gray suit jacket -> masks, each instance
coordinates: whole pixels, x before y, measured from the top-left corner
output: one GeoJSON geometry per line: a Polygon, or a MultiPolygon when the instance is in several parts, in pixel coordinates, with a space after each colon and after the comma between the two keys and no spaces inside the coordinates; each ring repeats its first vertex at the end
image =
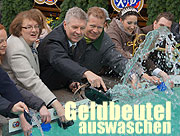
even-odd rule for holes
{"type": "Polygon", "coordinates": [[[42,81],[39,77],[40,70],[39,69],[39,64],[37,56],[34,57],[30,47],[22,37],[18,37],[11,35],[8,39],[7,43],[8,45],[6,50],[6,54],[4,58],[3,57],[3,61],[2,65],[4,69],[15,82],[20,86],[25,89],[30,91],[35,95],[41,98],[46,104],[47,106],[53,99],[57,98],[55,96],[47,87],[42,81]]]}

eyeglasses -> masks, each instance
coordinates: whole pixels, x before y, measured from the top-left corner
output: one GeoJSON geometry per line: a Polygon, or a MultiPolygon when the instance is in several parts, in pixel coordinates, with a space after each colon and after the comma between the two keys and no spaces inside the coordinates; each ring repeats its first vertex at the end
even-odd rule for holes
{"type": "Polygon", "coordinates": [[[40,26],[38,25],[34,25],[36,26],[33,26],[21,27],[28,30],[32,30],[33,28],[38,29],[40,29],[40,26]]]}

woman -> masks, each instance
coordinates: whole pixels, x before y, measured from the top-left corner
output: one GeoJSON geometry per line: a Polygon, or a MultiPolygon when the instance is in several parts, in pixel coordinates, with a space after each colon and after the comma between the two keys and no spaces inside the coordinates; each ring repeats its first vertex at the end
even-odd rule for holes
{"type": "Polygon", "coordinates": [[[54,107],[57,112],[58,116],[62,118],[63,122],[65,119],[65,112],[64,108],[56,98],[54,94],[49,90],[39,77],[39,64],[38,59],[37,52],[35,48],[35,42],[38,38],[42,30],[42,23],[38,15],[34,14],[31,13],[33,12],[28,11],[24,11],[20,13],[19,13],[12,22],[10,26],[10,32],[11,36],[9,37],[7,42],[8,46],[7,45],[6,53],[3,59],[3,67],[8,73],[11,78],[12,79],[21,87],[30,91],[36,96],[40,97],[46,104],[47,106],[51,106],[54,107]]]}
{"type": "Polygon", "coordinates": [[[136,36],[136,34],[140,34],[140,30],[137,25],[138,13],[136,9],[132,7],[124,7],[119,13],[117,17],[113,19],[108,28],[107,31],[108,34],[116,45],[116,47],[123,56],[127,58],[132,58],[133,52],[133,47],[132,43],[136,36]]]}
{"type": "Polygon", "coordinates": [[[46,18],[43,14],[39,9],[32,9],[29,11],[33,13],[31,14],[35,14],[38,15],[41,20],[43,24],[42,25],[42,31],[39,37],[40,41],[42,39],[47,35],[48,35],[48,32],[49,34],[52,30],[48,24],[46,22],[46,18]]]}
{"type": "MultiPolygon", "coordinates": [[[[126,7],[121,10],[116,18],[111,21],[110,25],[107,30],[108,35],[109,35],[114,43],[115,43],[116,47],[123,56],[129,59],[131,59],[136,51],[137,47],[138,49],[138,44],[143,41],[144,37],[144,34],[141,34],[140,28],[137,25],[138,16],[138,12],[134,7],[128,6],[130,7],[126,7]]],[[[146,63],[146,70],[151,72],[147,74],[151,74],[155,76],[159,76],[163,78],[164,81],[166,81],[169,77],[165,72],[157,68],[152,61],[148,60],[144,63],[146,63]]]]}
{"type": "Polygon", "coordinates": [[[49,123],[51,120],[50,114],[47,109],[44,102],[39,98],[35,96],[31,93],[19,87],[18,86],[18,90],[15,85],[10,79],[7,74],[1,67],[1,62],[4,55],[6,51],[7,43],[7,35],[4,26],[0,24],[0,97],[0,114],[6,117],[16,117],[15,114],[19,115],[21,123],[21,126],[24,132],[24,135],[30,135],[30,134],[32,127],[25,119],[23,114],[20,114],[24,112],[24,109],[28,111],[28,110],[27,106],[36,110],[39,111],[41,117],[41,121],[47,123],[49,123]]]}

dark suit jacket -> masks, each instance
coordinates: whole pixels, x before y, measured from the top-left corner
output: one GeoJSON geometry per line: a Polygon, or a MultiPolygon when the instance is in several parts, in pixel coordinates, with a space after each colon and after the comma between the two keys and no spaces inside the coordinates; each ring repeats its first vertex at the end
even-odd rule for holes
{"type": "Polygon", "coordinates": [[[126,69],[126,65],[128,62],[128,60],[120,54],[120,52],[116,50],[115,45],[112,41],[111,39],[105,31],[103,34],[102,32],[102,38],[101,42],[99,42],[98,48],[96,48],[94,42],[91,43],[86,45],[87,47],[83,52],[83,54],[81,58],[80,59],[80,64],[85,67],[97,74],[99,73],[101,69],[105,66],[109,67],[116,72],[116,73],[121,75],[121,77],[124,73],[125,67],[126,69]]]}
{"type": "Polygon", "coordinates": [[[15,85],[10,79],[6,72],[1,68],[0,69],[0,114],[7,117],[7,116],[12,117],[13,117],[13,114],[10,112],[12,108],[14,105],[15,104],[20,101],[24,101],[23,97],[22,96],[19,92],[15,86],[15,85]]]}
{"type": "Polygon", "coordinates": [[[178,42],[176,43],[180,43],[180,27],[179,23],[173,22],[171,27],[171,31],[175,37],[175,40],[178,42]]]}
{"type": "Polygon", "coordinates": [[[82,78],[83,74],[87,69],[79,64],[78,61],[81,56],[83,49],[84,51],[85,45],[85,41],[81,40],[78,42],[76,48],[75,48],[73,53],[69,46],[68,38],[64,29],[63,24],[62,24],[57,27],[43,39],[38,48],[38,52],[40,67],[40,76],[43,82],[51,89],[57,89],[63,85],[65,85],[71,80],[80,81],[82,78]]]}
{"type": "Polygon", "coordinates": [[[65,81],[71,80],[80,81],[81,81],[83,75],[85,71],[89,70],[97,74],[101,70],[103,66],[108,66],[110,67],[118,73],[122,74],[125,68],[125,64],[127,63],[127,59],[122,56],[116,49],[115,51],[115,46],[111,39],[110,38],[106,33],[103,33],[102,43],[101,41],[100,46],[101,47],[97,50],[92,44],[86,44],[85,39],[83,39],[78,42],[74,52],[72,53],[69,47],[68,39],[66,33],[64,29],[63,24],[62,24],[56,28],[47,36],[46,36],[40,44],[38,48],[39,59],[40,65],[40,76],[43,81],[48,87],[52,89],[56,89],[55,86],[61,82],[61,84],[65,81]]]}
{"type": "Polygon", "coordinates": [[[45,105],[45,103],[39,98],[35,96],[30,92],[25,90],[18,86],[18,88],[16,88],[15,84],[13,82],[9,77],[7,73],[0,67],[0,114],[6,117],[16,117],[15,115],[10,112],[12,108],[14,105],[15,104],[20,101],[24,102],[27,106],[36,110],[41,110],[39,109],[43,106],[41,105],[45,105]]]}

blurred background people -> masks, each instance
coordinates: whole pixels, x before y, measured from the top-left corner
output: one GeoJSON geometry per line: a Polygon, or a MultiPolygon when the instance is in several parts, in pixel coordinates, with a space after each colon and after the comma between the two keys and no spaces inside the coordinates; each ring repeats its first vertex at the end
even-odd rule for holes
{"type": "Polygon", "coordinates": [[[104,12],[106,16],[106,19],[104,25],[104,31],[106,32],[109,26],[109,24],[111,21],[111,19],[110,19],[108,11],[104,8],[101,8],[104,12]]]}

